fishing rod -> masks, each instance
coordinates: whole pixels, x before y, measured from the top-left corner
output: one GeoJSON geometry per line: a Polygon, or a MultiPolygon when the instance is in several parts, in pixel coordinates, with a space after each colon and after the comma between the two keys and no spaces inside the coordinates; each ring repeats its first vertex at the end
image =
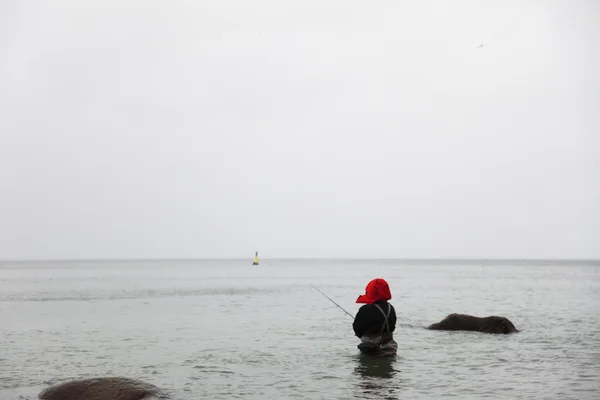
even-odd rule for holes
{"type": "Polygon", "coordinates": [[[338,304],[333,300],[317,288],[311,284],[309,285],[312,287],[320,293],[334,304],[348,315],[353,319],[355,319],[355,317],[338,304]]]}

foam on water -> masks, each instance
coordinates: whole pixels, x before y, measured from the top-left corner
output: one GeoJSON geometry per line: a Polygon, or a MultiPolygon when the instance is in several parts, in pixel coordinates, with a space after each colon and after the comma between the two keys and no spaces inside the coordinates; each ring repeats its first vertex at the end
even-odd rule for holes
{"type": "Polygon", "coordinates": [[[279,399],[283,398],[324,399],[472,398],[501,399],[594,399],[600,392],[600,266],[596,265],[487,265],[467,263],[376,261],[265,261],[253,268],[248,261],[203,261],[3,263],[0,267],[0,318],[3,333],[0,339],[0,399],[33,399],[45,386],[68,379],[112,374],[139,378],[168,389],[179,399],[279,399]],[[354,301],[370,279],[380,276],[389,281],[398,317],[397,339],[399,355],[395,361],[377,362],[359,357],[351,327],[352,320],[308,285],[313,283],[353,314],[359,307],[354,301]],[[500,315],[508,317],[521,332],[513,335],[489,335],[476,333],[428,331],[422,328],[454,312],[483,316],[500,315]]]}

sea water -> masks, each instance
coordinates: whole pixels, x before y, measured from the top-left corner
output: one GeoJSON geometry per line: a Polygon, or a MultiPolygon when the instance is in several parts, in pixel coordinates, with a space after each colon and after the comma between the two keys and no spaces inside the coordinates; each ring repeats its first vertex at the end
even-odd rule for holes
{"type": "Polygon", "coordinates": [[[593,262],[493,262],[361,260],[262,260],[259,266],[251,266],[251,260],[6,262],[0,264],[0,399],[34,399],[45,386],[73,378],[114,375],[138,378],[166,389],[177,399],[432,399],[453,397],[460,399],[600,399],[600,265],[593,262]],[[313,284],[354,315],[358,309],[357,296],[363,293],[368,280],[379,276],[389,281],[398,318],[395,335],[399,355],[391,361],[360,358],[351,318],[309,285],[313,284]],[[453,312],[480,316],[498,315],[508,317],[521,332],[509,335],[432,331],[423,328],[453,312]]]}

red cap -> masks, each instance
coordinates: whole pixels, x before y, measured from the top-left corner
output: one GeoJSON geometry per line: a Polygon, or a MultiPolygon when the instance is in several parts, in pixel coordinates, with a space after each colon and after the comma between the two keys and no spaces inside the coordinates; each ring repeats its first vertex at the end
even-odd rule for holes
{"type": "Polygon", "coordinates": [[[387,301],[392,298],[388,283],[384,279],[380,278],[376,278],[369,282],[366,288],[366,294],[362,295],[357,298],[356,303],[363,303],[370,304],[374,303],[378,301],[387,301]]]}

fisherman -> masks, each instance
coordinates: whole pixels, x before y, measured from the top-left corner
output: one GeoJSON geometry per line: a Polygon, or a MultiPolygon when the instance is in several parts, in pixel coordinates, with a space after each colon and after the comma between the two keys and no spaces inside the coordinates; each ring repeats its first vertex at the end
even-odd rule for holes
{"type": "Polygon", "coordinates": [[[370,281],[366,288],[365,294],[358,297],[355,303],[364,304],[357,313],[353,325],[353,329],[357,337],[361,338],[361,342],[358,346],[359,350],[364,354],[390,356],[395,356],[397,352],[397,344],[393,338],[396,322],[396,315],[394,307],[388,301],[392,298],[388,283],[383,278],[377,278],[370,281]]]}

